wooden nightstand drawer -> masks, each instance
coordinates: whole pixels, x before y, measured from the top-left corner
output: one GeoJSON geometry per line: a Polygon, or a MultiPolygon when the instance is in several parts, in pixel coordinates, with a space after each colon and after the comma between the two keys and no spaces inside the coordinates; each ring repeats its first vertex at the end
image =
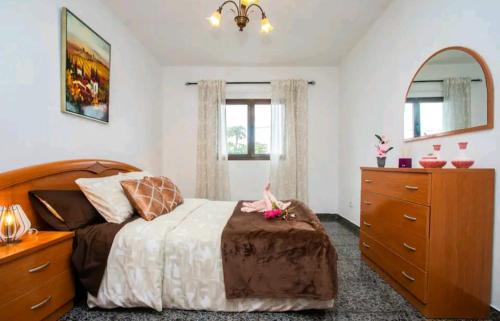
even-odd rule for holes
{"type": "Polygon", "coordinates": [[[430,190],[431,178],[429,174],[423,173],[407,173],[371,171],[367,170],[362,172],[362,191],[377,193],[420,204],[426,205],[430,205],[430,190]]]}
{"type": "Polygon", "coordinates": [[[5,321],[9,320],[26,321],[41,320],[55,311],[72,299],[74,296],[74,289],[71,271],[67,270],[53,277],[37,288],[19,297],[15,298],[9,302],[5,303],[0,306],[0,320],[5,321]]]}
{"type": "Polygon", "coordinates": [[[0,298],[0,302],[7,302],[35,288],[41,284],[64,271],[71,269],[72,239],[68,239],[58,243],[27,255],[21,257],[0,265],[0,298]]]}

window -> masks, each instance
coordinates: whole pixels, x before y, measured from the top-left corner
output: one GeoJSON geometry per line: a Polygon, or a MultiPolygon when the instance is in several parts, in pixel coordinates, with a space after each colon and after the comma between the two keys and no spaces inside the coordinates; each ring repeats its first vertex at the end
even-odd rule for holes
{"type": "Polygon", "coordinates": [[[405,128],[404,138],[411,138],[443,132],[443,97],[420,97],[418,98],[408,98],[406,102],[404,114],[405,128]]]}
{"type": "Polygon", "coordinates": [[[271,140],[271,103],[269,99],[228,99],[226,102],[226,120],[227,144],[229,160],[269,160],[271,140]]]}

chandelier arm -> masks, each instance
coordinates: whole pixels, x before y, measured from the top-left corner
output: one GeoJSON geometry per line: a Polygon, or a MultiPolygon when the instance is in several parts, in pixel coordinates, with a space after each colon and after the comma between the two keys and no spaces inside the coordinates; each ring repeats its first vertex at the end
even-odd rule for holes
{"type": "Polygon", "coordinates": [[[258,8],[261,11],[263,19],[264,18],[266,18],[266,15],[264,11],[261,6],[255,3],[252,3],[251,5],[246,8],[246,12],[248,13],[250,8],[254,6],[258,8]]]}
{"type": "Polygon", "coordinates": [[[220,5],[220,6],[218,10],[221,14],[223,8],[226,4],[230,3],[234,4],[237,9],[237,14],[239,15],[241,14],[240,9],[240,8],[236,2],[232,0],[228,0],[224,2],[220,5]]]}

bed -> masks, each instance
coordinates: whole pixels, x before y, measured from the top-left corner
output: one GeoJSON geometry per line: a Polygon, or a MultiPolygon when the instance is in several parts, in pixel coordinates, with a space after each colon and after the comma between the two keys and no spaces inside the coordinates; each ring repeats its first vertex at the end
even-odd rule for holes
{"type": "MultiPolygon", "coordinates": [[[[167,215],[161,216],[150,222],[140,219],[136,219],[124,225],[114,237],[98,292],[93,295],[89,293],[87,302],[90,307],[112,308],[121,307],[149,307],[159,311],[166,308],[221,311],[281,311],[331,308],[334,304],[334,294],[325,299],[302,297],[277,297],[273,298],[251,297],[226,299],[221,241],[224,229],[237,208],[237,202],[220,202],[201,199],[186,199],[183,204],[167,215]]],[[[81,177],[97,177],[113,175],[119,172],[138,171],[138,168],[123,163],[99,160],[78,160],[45,164],[0,174],[0,202],[21,204],[35,227],[47,228],[34,212],[27,197],[28,191],[44,189],[77,189],[74,180],[81,177]]],[[[335,274],[330,276],[336,285],[336,269],[335,274]]]]}

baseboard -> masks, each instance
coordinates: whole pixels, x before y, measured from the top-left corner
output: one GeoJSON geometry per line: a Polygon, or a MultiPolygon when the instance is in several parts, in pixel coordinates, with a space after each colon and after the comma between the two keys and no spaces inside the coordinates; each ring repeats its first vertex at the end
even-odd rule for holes
{"type": "Polygon", "coordinates": [[[323,222],[330,222],[334,221],[338,222],[355,234],[359,237],[359,227],[355,224],[346,219],[342,216],[340,214],[334,213],[317,213],[318,218],[323,222]]]}
{"type": "Polygon", "coordinates": [[[500,320],[500,311],[495,308],[495,307],[492,306],[490,307],[491,311],[490,316],[492,320],[500,320]]]}
{"type": "Polygon", "coordinates": [[[337,215],[338,217],[338,214],[328,213],[316,213],[320,221],[325,222],[337,221],[338,220],[337,215]]]}
{"type": "Polygon", "coordinates": [[[360,228],[355,224],[345,218],[339,214],[337,214],[337,218],[338,222],[355,234],[358,236],[359,236],[360,230],[360,228]]]}

